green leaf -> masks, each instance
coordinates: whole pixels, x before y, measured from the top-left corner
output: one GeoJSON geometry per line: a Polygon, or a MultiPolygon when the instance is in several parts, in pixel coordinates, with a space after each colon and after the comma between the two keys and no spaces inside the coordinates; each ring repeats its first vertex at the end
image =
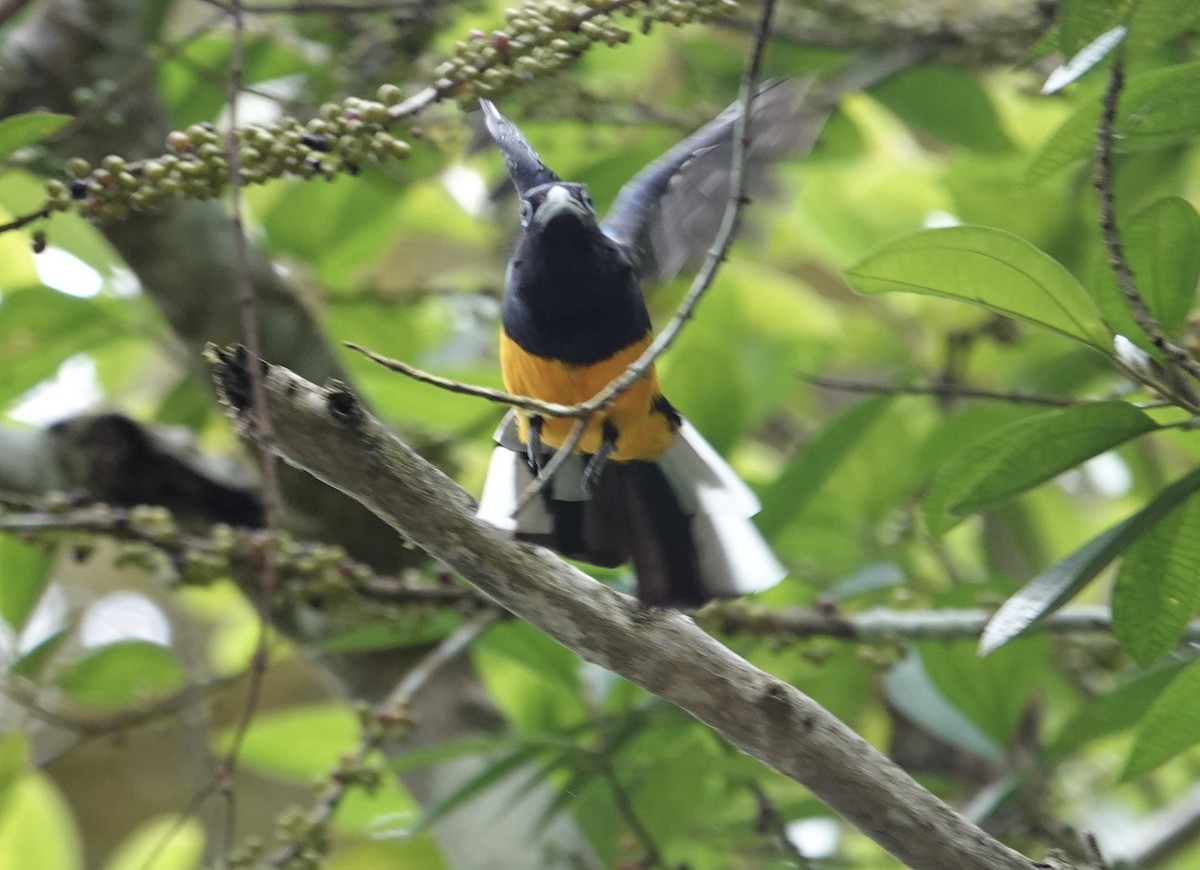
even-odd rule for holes
{"type": "Polygon", "coordinates": [[[1121,22],[1131,0],[1062,0],[1056,10],[1059,38],[1059,48],[1063,55],[1071,57],[1102,33],[1109,30],[1121,22]]]}
{"type": "Polygon", "coordinates": [[[871,95],[907,122],[944,141],[986,153],[998,153],[1012,150],[1013,144],[1005,130],[989,94],[978,76],[960,69],[930,65],[913,68],[889,78],[871,90],[871,95]]]}
{"type": "MultiPolygon", "coordinates": [[[[324,703],[298,706],[256,715],[243,740],[239,757],[241,763],[254,770],[285,781],[308,783],[323,776],[336,767],[341,757],[354,750],[358,743],[360,727],[357,717],[344,704],[324,703]]],[[[229,728],[222,732],[215,741],[217,751],[226,752],[231,746],[237,729],[229,728]]]]}
{"type": "Polygon", "coordinates": [[[0,537],[0,617],[16,632],[20,632],[26,620],[38,602],[50,579],[50,572],[53,562],[53,555],[41,547],[30,545],[9,536],[0,537]]]}
{"type": "Polygon", "coordinates": [[[185,819],[175,815],[163,815],[143,823],[120,843],[104,866],[104,870],[193,870],[201,865],[205,839],[203,827],[199,820],[193,817],[185,819]]]}
{"type": "Polygon", "coordinates": [[[395,756],[389,759],[388,764],[389,768],[398,774],[438,764],[467,755],[480,755],[497,751],[508,738],[498,736],[484,736],[463,738],[439,743],[395,756]]]}
{"type": "Polygon", "coordinates": [[[111,313],[112,309],[103,300],[78,298],[44,288],[32,288],[13,293],[6,293],[0,301],[0,370],[5,374],[0,380],[0,403],[14,398],[54,373],[65,359],[124,333],[123,327],[111,313]]]}
{"type": "Polygon", "coordinates": [[[524,766],[533,764],[534,760],[546,749],[543,744],[526,744],[489,762],[479,773],[470,778],[442,800],[425,809],[421,816],[405,834],[407,836],[426,830],[440,818],[497,784],[510,774],[524,766]]]}
{"type": "Polygon", "coordinates": [[[1063,266],[1030,243],[1010,233],[985,227],[964,226],[916,232],[888,243],[851,268],[845,277],[857,291],[867,293],[902,291],[955,299],[1050,329],[1110,355],[1108,332],[1099,318],[1089,294],[1063,266]]]}
{"type": "Polygon", "coordinates": [[[547,679],[552,680],[573,691],[578,691],[580,660],[576,654],[552,640],[542,633],[519,621],[508,621],[499,623],[490,628],[476,647],[492,653],[497,653],[523,665],[547,679]]]}
{"type": "Polygon", "coordinates": [[[1158,424],[1143,412],[1124,402],[1096,402],[1038,414],[1016,422],[980,440],[947,462],[935,477],[925,503],[926,522],[932,534],[941,536],[967,516],[1000,503],[1136,436],[1158,428],[1158,424]]]}
{"type": "Polygon", "coordinates": [[[43,669],[62,645],[72,634],[72,628],[64,628],[51,634],[17,659],[12,665],[10,669],[11,674],[33,680],[39,679],[43,669]]]}
{"type": "Polygon", "coordinates": [[[0,817],[0,867],[27,870],[80,870],[84,867],[82,846],[77,826],[66,801],[52,780],[42,772],[32,771],[20,779],[13,787],[0,817]]]}
{"type": "Polygon", "coordinates": [[[1145,667],[1176,647],[1185,628],[1200,608],[1200,584],[1197,580],[1197,568],[1200,564],[1200,494],[1195,494],[1172,510],[1130,547],[1123,559],[1112,593],[1113,628],[1118,640],[1135,661],[1145,667]]]}
{"type": "Polygon", "coordinates": [[[950,744],[990,759],[999,760],[1002,755],[1001,747],[972,720],[946,698],[925,669],[923,657],[913,651],[890,670],[884,680],[884,687],[889,700],[907,717],[931,733],[950,744]]]}
{"type": "Polygon", "coordinates": [[[1200,661],[1194,661],[1187,666],[1165,689],[1148,711],[1137,734],[1122,776],[1124,782],[1146,774],[1181,752],[1200,742],[1200,661]]]}
{"type": "Polygon", "coordinates": [[[1188,661],[1180,661],[1140,674],[1105,694],[1088,700],[1066,723],[1047,747],[1046,756],[1052,759],[1060,758],[1095,740],[1126,729],[1138,723],[1145,712],[1166,687],[1187,665],[1188,661]]]}
{"type": "Polygon", "coordinates": [[[763,533],[770,538],[789,522],[797,517],[863,435],[869,431],[889,402],[888,397],[879,397],[857,405],[841,415],[822,432],[820,436],[801,450],[774,482],[761,496],[762,509],[755,522],[763,533]]]}
{"type": "MultiPolygon", "coordinates": [[[[1113,129],[1113,149],[1118,152],[1158,149],[1187,142],[1200,134],[1200,61],[1187,64],[1150,70],[1130,77],[1120,97],[1113,129]]],[[[1034,184],[1068,165],[1093,153],[1101,107],[1093,99],[1085,102],[1051,134],[1034,155],[1024,174],[1024,184],[1034,184]]]]}
{"type": "Polygon", "coordinates": [[[461,623],[461,618],[452,611],[443,609],[432,613],[414,611],[400,613],[391,621],[369,624],[339,632],[321,640],[319,647],[324,653],[357,653],[387,649],[399,649],[425,645],[442,639],[461,623]]]}
{"type": "MultiPolygon", "coordinates": [[[[1122,223],[1122,242],[1140,294],[1151,312],[1169,337],[1178,337],[1183,330],[1187,315],[1196,302],[1196,290],[1200,274],[1200,217],[1189,201],[1170,195],[1156,200],[1122,223]]],[[[1095,295],[1106,320],[1115,332],[1124,335],[1148,353],[1159,354],[1129,313],[1128,305],[1106,264],[1099,281],[1095,282],[1095,295]]]]}
{"type": "Polygon", "coordinates": [[[1137,513],[1102,533],[1034,578],[1002,605],[989,621],[980,639],[979,650],[981,655],[986,655],[1021,634],[1039,620],[1058,609],[1089,582],[1115,558],[1126,550],[1176,506],[1200,488],[1200,470],[1195,470],[1164,489],[1150,503],[1137,513]]]}
{"type": "Polygon", "coordinates": [[[167,695],[181,688],[185,680],[183,668],[170,650],[153,643],[138,640],[119,642],[100,647],[85,655],[60,677],[59,686],[75,700],[101,707],[119,707],[167,695]]]}
{"type": "Polygon", "coordinates": [[[19,732],[0,734],[0,819],[4,818],[5,805],[14,788],[30,769],[30,758],[27,738],[19,732]]]}
{"type": "Polygon", "coordinates": [[[1193,0],[1139,0],[1129,18],[1129,30],[1128,45],[1134,49],[1151,49],[1159,46],[1195,25],[1200,18],[1200,5],[1193,0]]]}
{"type": "Polygon", "coordinates": [[[925,642],[916,646],[926,673],[945,699],[966,716],[984,733],[1000,746],[1008,746],[1016,735],[1036,681],[1044,665],[1046,650],[1045,638],[1038,637],[1026,639],[984,659],[977,654],[974,642],[965,640],[952,643],[925,642]]]}
{"type": "Polygon", "coordinates": [[[42,112],[30,112],[22,114],[10,116],[0,121],[0,160],[6,159],[16,150],[31,145],[61,128],[72,119],[70,115],[42,112]]]}

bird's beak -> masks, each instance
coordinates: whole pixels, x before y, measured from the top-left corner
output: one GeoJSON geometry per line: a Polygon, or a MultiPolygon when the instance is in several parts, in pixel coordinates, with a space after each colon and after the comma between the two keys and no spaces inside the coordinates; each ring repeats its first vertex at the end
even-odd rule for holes
{"type": "Polygon", "coordinates": [[[537,209],[534,216],[534,222],[544,226],[561,216],[570,215],[583,219],[589,215],[588,209],[571,195],[567,188],[560,185],[554,185],[547,193],[542,203],[537,209]]]}

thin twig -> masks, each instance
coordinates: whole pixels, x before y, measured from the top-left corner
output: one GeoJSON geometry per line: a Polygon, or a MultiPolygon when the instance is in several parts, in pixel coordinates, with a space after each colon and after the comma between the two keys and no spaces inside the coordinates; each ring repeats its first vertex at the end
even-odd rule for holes
{"type": "MultiPolygon", "coordinates": [[[[181,564],[192,554],[200,554],[228,561],[233,570],[260,564],[268,531],[255,529],[235,529],[232,538],[233,550],[225,540],[219,546],[212,538],[180,532],[174,522],[143,524],[133,521],[131,510],[103,505],[83,506],[66,511],[49,509],[43,504],[0,492],[0,505],[13,507],[16,513],[0,513],[0,531],[23,535],[63,532],[102,535],[118,540],[149,545],[171,559],[176,564],[181,564]]],[[[343,554],[327,569],[344,579],[348,586],[364,598],[391,605],[420,604],[457,607],[483,603],[484,599],[465,586],[428,582],[373,573],[370,567],[343,554]]],[[[300,558],[328,545],[302,541],[288,543],[300,558]]]]}
{"type": "MultiPolygon", "coordinates": [[[[490,608],[463,624],[445,638],[412,668],[373,713],[378,723],[392,723],[405,720],[413,698],[430,680],[439,669],[454,659],[503,615],[503,611],[490,608]]],[[[349,773],[365,764],[372,753],[380,749],[395,733],[387,727],[364,727],[354,753],[344,759],[332,773],[324,790],[307,815],[305,829],[310,830],[326,826],[344,798],[356,781],[349,773]]],[[[306,845],[300,839],[296,839],[278,850],[267,862],[268,867],[284,867],[301,855],[306,845]]]]}
{"type": "Polygon", "coordinates": [[[1169,363],[1175,364],[1196,379],[1200,380],[1200,362],[1192,358],[1186,350],[1173,342],[1165,333],[1143,299],[1136,286],[1134,275],[1124,252],[1115,215],[1115,204],[1113,162],[1113,136],[1118,100],[1124,84],[1123,52],[1118,48],[1113,61],[1102,103],[1102,111],[1097,130],[1095,187],[1098,194],[1101,230],[1104,242],[1109,254],[1109,265],[1134,320],[1150,341],[1163,355],[1169,363]]]}
{"type": "Polygon", "coordinates": [[[1043,395],[1018,392],[997,391],[948,383],[937,383],[910,385],[889,384],[840,378],[811,374],[800,374],[801,378],[814,386],[846,392],[879,395],[897,395],[930,396],[941,398],[964,398],[990,400],[1022,404],[1034,404],[1061,407],[1067,407],[1079,404],[1082,400],[1072,397],[1043,395]]]}
{"type": "Polygon", "coordinates": [[[18,217],[6,223],[0,225],[0,233],[16,230],[42,219],[47,219],[53,211],[52,205],[46,205],[37,210],[18,217]]]}
{"type": "Polygon", "coordinates": [[[758,808],[758,828],[763,833],[770,834],[775,840],[780,850],[784,852],[793,864],[802,870],[812,870],[812,862],[804,855],[788,833],[786,821],[774,803],[756,780],[750,780],[747,784],[756,801],[758,808]]]}
{"type": "MultiPolygon", "coordinates": [[[[260,701],[268,662],[270,627],[278,581],[276,542],[280,528],[281,500],[271,424],[266,415],[258,415],[255,422],[256,440],[262,472],[262,498],[267,535],[261,553],[261,585],[258,605],[260,624],[246,695],[220,775],[224,786],[222,793],[233,796],[228,786],[236,769],[238,756],[260,701]]],[[[229,9],[233,25],[226,96],[229,124],[225,149],[228,164],[234,251],[236,265],[234,292],[242,322],[243,339],[254,359],[261,356],[261,336],[254,288],[250,276],[249,252],[245,234],[240,172],[240,151],[237,139],[239,95],[242,89],[244,72],[244,22],[240,0],[230,0],[229,9]]],[[[257,407],[266,407],[266,391],[261,368],[254,366],[249,373],[252,400],[257,407]]],[[[225,830],[231,840],[234,833],[231,825],[225,830]]],[[[231,801],[227,806],[232,826],[232,805],[231,801]]]]}
{"type": "Polygon", "coordinates": [[[517,500],[516,505],[512,512],[514,516],[519,515],[532,500],[540,495],[572,453],[576,450],[586,430],[588,420],[581,418],[575,422],[567,437],[543,468],[533,482],[529,484],[517,500]]]}
{"type": "Polygon", "coordinates": [[[661,850],[638,814],[627,791],[617,776],[611,760],[607,755],[602,755],[600,760],[601,768],[600,772],[611,792],[618,812],[640,845],[644,854],[638,866],[645,868],[655,867],[664,869],[668,867],[663,858],[661,850]]]}
{"type": "Polygon", "coordinates": [[[446,391],[481,398],[551,417],[580,418],[588,414],[583,404],[571,406],[545,402],[526,396],[520,396],[496,389],[472,385],[428,373],[400,361],[385,357],[355,343],[347,341],[343,343],[347,348],[357,351],[382,366],[419,382],[430,384],[446,391]]]}

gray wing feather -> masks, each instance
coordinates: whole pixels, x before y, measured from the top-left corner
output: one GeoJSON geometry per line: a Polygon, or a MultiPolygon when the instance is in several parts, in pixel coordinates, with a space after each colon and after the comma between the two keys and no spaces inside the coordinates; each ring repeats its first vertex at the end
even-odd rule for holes
{"type": "MultiPolygon", "coordinates": [[[[668,280],[709,249],[721,224],[729,195],[733,132],[740,109],[737,102],[637,174],[620,192],[602,226],[606,234],[634,255],[644,282],[650,283],[668,280]]],[[[753,196],[764,192],[769,164],[788,154],[801,154],[812,148],[829,114],[847,92],[867,87],[914,63],[923,55],[923,47],[907,47],[865,60],[816,88],[812,79],[792,78],[769,82],[759,89],[751,105],[751,146],[747,158],[747,194],[753,196]]]]}
{"type": "Polygon", "coordinates": [[[489,100],[481,99],[480,104],[488,131],[503,156],[511,179],[519,194],[523,196],[530,190],[540,185],[559,180],[558,176],[545,165],[514,124],[501,114],[489,100]]]}

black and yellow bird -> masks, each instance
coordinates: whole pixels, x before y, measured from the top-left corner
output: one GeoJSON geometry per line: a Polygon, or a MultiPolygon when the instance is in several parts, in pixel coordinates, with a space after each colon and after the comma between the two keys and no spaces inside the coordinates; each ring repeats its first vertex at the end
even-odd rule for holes
{"type": "MultiPolygon", "coordinates": [[[[639,600],[650,606],[696,607],[711,599],[760,591],[777,583],[786,573],[750,520],[760,506],[750,489],[664,397],[653,368],[602,412],[590,418],[578,447],[546,484],[542,497],[529,499],[516,515],[518,499],[569,435],[573,420],[512,411],[500,426],[479,509],[479,517],[523,540],[544,544],[567,556],[610,568],[633,560],[639,600]]],[[[726,111],[639,173],[621,191],[604,221],[598,220],[585,185],[563,181],[544,165],[514,124],[483,99],[486,126],[504,158],[520,200],[521,229],[508,265],[503,298],[500,356],[504,385],[510,392],[568,406],[588,400],[626,369],[650,345],[653,335],[641,282],[677,272],[698,246],[710,244],[725,206],[725,188],[681,198],[666,196],[683,168],[704,160],[727,167],[736,108],[726,111]]]]}

